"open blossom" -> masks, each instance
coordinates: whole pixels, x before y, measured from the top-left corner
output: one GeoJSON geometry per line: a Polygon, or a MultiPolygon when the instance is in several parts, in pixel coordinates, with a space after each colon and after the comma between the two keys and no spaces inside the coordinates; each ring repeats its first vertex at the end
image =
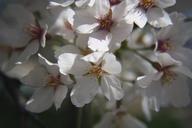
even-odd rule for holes
{"type": "Polygon", "coordinates": [[[74,40],[75,36],[74,31],[75,33],[74,29],[74,25],[73,27],[74,21],[74,17],[75,13],[73,9],[69,8],[65,8],[67,9],[62,10],[56,20],[54,24],[50,27],[50,31],[49,32],[54,35],[58,35],[63,37],[65,39],[69,40],[71,42],[74,40]]]}
{"type": "Polygon", "coordinates": [[[185,45],[189,39],[190,39],[192,34],[192,30],[190,29],[188,29],[192,27],[192,22],[185,22],[186,17],[184,15],[175,12],[175,13],[170,14],[172,20],[174,24],[161,29],[156,34],[156,38],[157,42],[156,51],[162,53],[168,53],[175,59],[176,59],[183,62],[182,63],[190,68],[191,68],[192,60],[191,62],[192,50],[189,48],[185,47],[185,45]]]}
{"type": "Polygon", "coordinates": [[[133,24],[129,24],[125,22],[124,17],[127,12],[129,8],[125,1],[121,3],[114,7],[111,7],[109,1],[107,0],[97,0],[92,8],[90,8],[78,11],[75,16],[75,20],[74,25],[77,31],[78,32],[82,34],[90,34],[88,44],[92,49],[94,46],[94,50],[101,51],[105,51],[106,49],[105,45],[106,46],[108,46],[108,50],[109,49],[118,43],[126,39],[127,36],[129,35],[133,28],[133,24]]]}
{"type": "Polygon", "coordinates": [[[187,105],[190,101],[189,88],[188,89],[187,79],[190,78],[192,79],[192,73],[188,68],[183,66],[181,62],[178,61],[173,59],[169,54],[165,53],[157,54],[158,62],[153,64],[155,68],[156,66],[157,71],[156,73],[138,77],[137,81],[137,85],[145,89],[144,90],[143,92],[145,96],[151,97],[155,97],[157,99],[157,103],[160,105],[167,105],[171,104],[177,107],[183,106],[187,105]]]}
{"type": "Polygon", "coordinates": [[[118,100],[120,100],[123,96],[123,90],[121,89],[120,80],[115,76],[121,72],[121,66],[119,62],[118,62],[113,54],[109,53],[105,53],[102,58],[95,58],[90,56],[92,55],[88,55],[83,58],[79,55],[77,54],[65,53],[60,55],[58,59],[58,63],[60,70],[61,74],[65,74],[67,73],[75,75],[76,80],[77,82],[73,89],[71,93],[71,97],[72,103],[78,107],[81,107],[88,103],[92,101],[92,100],[98,92],[99,87],[102,91],[106,98],[111,101],[118,100]]]}
{"type": "Polygon", "coordinates": [[[25,84],[28,85],[37,89],[34,93],[32,97],[30,99],[26,104],[26,109],[32,112],[34,112],[38,113],[44,111],[48,109],[54,104],[57,110],[58,109],[60,108],[62,103],[66,96],[68,91],[68,87],[66,87],[72,83],[72,81],[69,76],[60,74],[58,65],[50,62],[40,55],[39,56],[39,61],[42,66],[38,66],[27,75],[20,80],[25,84]]]}
{"type": "Polygon", "coordinates": [[[2,27],[4,28],[0,30],[1,35],[0,33],[1,42],[6,48],[9,51],[6,51],[12,53],[13,57],[12,61],[13,61],[14,65],[16,63],[21,63],[27,60],[32,55],[38,52],[40,46],[45,47],[46,40],[48,37],[47,32],[48,26],[46,25],[42,25],[39,23],[35,21],[35,18],[31,12],[26,9],[22,6],[17,4],[10,4],[3,12],[3,20],[6,21],[6,27],[2,27]]]}
{"type": "Polygon", "coordinates": [[[126,18],[129,23],[131,21],[135,23],[140,27],[143,28],[146,24],[147,22],[153,26],[156,27],[164,27],[169,25],[173,23],[172,22],[167,12],[164,11],[164,7],[165,8],[172,6],[176,3],[176,0],[127,0],[130,5],[132,5],[133,8],[131,9],[126,18]]]}

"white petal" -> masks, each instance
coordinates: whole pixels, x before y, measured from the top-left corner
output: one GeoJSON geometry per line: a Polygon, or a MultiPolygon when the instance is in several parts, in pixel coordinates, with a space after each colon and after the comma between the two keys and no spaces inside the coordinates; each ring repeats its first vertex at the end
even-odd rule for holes
{"type": "Polygon", "coordinates": [[[84,60],[88,62],[91,62],[96,63],[103,57],[104,53],[105,52],[94,52],[92,53],[87,55],[81,58],[84,60]]]}
{"type": "Polygon", "coordinates": [[[135,23],[135,24],[139,26],[141,28],[142,28],[146,25],[147,21],[148,20],[145,12],[141,9],[137,8],[138,9],[135,9],[129,12],[125,18],[127,22],[127,23],[132,24],[134,21],[135,23]]]}
{"type": "Polygon", "coordinates": [[[84,50],[88,48],[88,43],[89,35],[83,34],[79,34],[76,40],[76,44],[80,49],[84,50]]]}
{"type": "Polygon", "coordinates": [[[40,54],[38,54],[39,58],[39,63],[46,67],[46,68],[50,74],[55,75],[53,76],[57,76],[59,73],[59,69],[58,65],[53,63],[49,61],[44,57],[40,54]]]}
{"type": "Polygon", "coordinates": [[[97,81],[95,78],[87,77],[83,77],[77,80],[77,83],[74,87],[71,93],[71,100],[74,105],[78,107],[82,107],[86,104],[90,103],[98,92],[98,88],[99,88],[97,81]]]}
{"type": "Polygon", "coordinates": [[[26,46],[26,47],[22,53],[20,55],[17,60],[18,65],[19,64],[22,63],[26,61],[33,55],[37,53],[39,49],[39,42],[38,41],[34,41],[32,42],[26,46]]]}
{"type": "Polygon", "coordinates": [[[162,8],[166,8],[172,6],[176,4],[176,0],[155,0],[155,3],[158,7],[162,8]]]}
{"type": "Polygon", "coordinates": [[[80,49],[77,49],[79,48],[73,45],[65,45],[65,46],[58,48],[55,52],[55,57],[58,58],[61,54],[66,53],[75,53],[73,54],[77,53],[75,54],[80,54],[80,49]]]}
{"type": "Polygon", "coordinates": [[[40,42],[41,46],[44,48],[46,44],[46,36],[48,29],[48,25],[47,24],[43,26],[43,31],[42,36],[40,42]]]}
{"type": "MultiPolygon", "coordinates": [[[[20,27],[20,28],[28,25],[32,23],[34,23],[35,20],[33,14],[28,10],[21,5],[17,4],[9,4],[5,10],[3,12],[3,16],[4,16],[9,19],[11,24],[12,22],[12,25],[16,25],[12,27],[20,27]]],[[[9,25],[9,20],[8,23],[9,25]]]]}
{"type": "Polygon", "coordinates": [[[94,5],[95,9],[94,7],[95,14],[94,14],[96,18],[101,18],[107,14],[109,13],[110,8],[110,4],[108,0],[102,1],[104,0],[96,0],[95,3],[95,7],[94,5]]]}
{"type": "Polygon", "coordinates": [[[132,31],[133,29],[133,24],[129,24],[124,22],[124,21],[120,22],[116,25],[116,26],[111,29],[112,37],[112,42],[114,42],[115,43],[124,41],[129,35],[132,31]],[[122,34],[119,34],[120,33],[122,34]]]}
{"type": "Polygon", "coordinates": [[[170,101],[172,104],[173,105],[176,107],[182,107],[187,106],[190,102],[190,90],[188,86],[187,80],[182,76],[178,76],[177,79],[174,80],[172,84],[173,85],[171,85],[166,88],[166,92],[168,96],[167,98],[171,100],[170,101]]]}
{"type": "Polygon", "coordinates": [[[175,72],[176,72],[180,73],[190,78],[191,80],[192,78],[192,71],[188,68],[184,66],[180,65],[182,66],[178,66],[174,68],[171,69],[175,72]]]}
{"type": "Polygon", "coordinates": [[[65,75],[67,72],[68,74],[71,69],[74,63],[76,58],[77,58],[77,54],[65,53],[63,54],[61,54],[58,58],[58,65],[60,69],[60,72],[65,75]]]}
{"type": "Polygon", "coordinates": [[[89,0],[88,6],[90,7],[94,7],[92,6],[94,5],[96,0],[89,0]]]}
{"type": "Polygon", "coordinates": [[[134,5],[135,4],[127,5],[126,1],[122,1],[122,2],[113,8],[112,15],[112,19],[117,22],[118,21],[122,20],[124,16],[125,16],[129,9],[133,7],[134,5]]]}
{"type": "Polygon", "coordinates": [[[38,66],[40,67],[35,67],[35,69],[33,70],[27,75],[21,79],[21,82],[27,85],[39,87],[44,86],[47,84],[48,74],[48,73],[45,69],[45,68],[38,66]]]}
{"type": "Polygon", "coordinates": [[[65,98],[67,94],[68,90],[67,86],[66,86],[61,85],[57,87],[54,98],[54,104],[57,110],[58,109],[61,107],[62,103],[65,98]]]}
{"type": "Polygon", "coordinates": [[[158,62],[162,65],[160,66],[167,67],[165,66],[177,65],[181,65],[181,62],[174,59],[168,54],[166,53],[161,53],[157,55],[158,62]]]}
{"type": "Polygon", "coordinates": [[[48,9],[50,9],[56,7],[66,7],[71,5],[74,1],[75,0],[63,0],[65,1],[61,0],[56,0],[49,2],[49,4],[47,8],[48,9]]]}
{"type": "Polygon", "coordinates": [[[156,74],[151,74],[143,76],[137,78],[137,80],[136,84],[143,88],[145,88],[151,85],[151,86],[154,86],[150,84],[154,81],[158,80],[162,77],[163,73],[154,73],[156,74]]]}
{"type": "Polygon", "coordinates": [[[86,3],[87,5],[88,0],[77,0],[75,3],[75,4],[77,7],[81,7],[85,5],[86,3]]]}
{"type": "Polygon", "coordinates": [[[104,75],[103,78],[101,86],[102,91],[106,98],[110,101],[112,101],[119,100],[123,97],[124,93],[121,87],[121,85],[119,79],[112,75],[108,76],[110,75],[104,75]]]}
{"type": "Polygon", "coordinates": [[[110,74],[119,74],[121,71],[121,65],[116,59],[115,55],[114,55],[110,53],[106,53],[103,58],[104,63],[102,67],[103,70],[110,74]]]}
{"type": "Polygon", "coordinates": [[[107,51],[109,50],[109,46],[108,46],[112,38],[112,35],[103,31],[100,31],[96,32],[90,35],[88,42],[88,46],[91,50],[96,51],[107,51]]]}
{"type": "Polygon", "coordinates": [[[77,55],[78,54],[65,53],[61,55],[60,55],[58,59],[58,63],[60,70],[61,73],[63,74],[70,73],[76,75],[83,75],[87,73],[89,69],[89,68],[91,65],[87,62],[86,62],[80,58],[82,57],[77,55]]]}
{"type": "Polygon", "coordinates": [[[95,17],[91,15],[89,11],[88,13],[89,10],[84,10],[86,11],[81,11],[77,12],[74,18],[75,18],[74,25],[77,31],[80,33],[86,34],[91,33],[99,26],[99,24],[95,18],[93,18],[95,17]]]}
{"type": "Polygon", "coordinates": [[[39,113],[44,111],[48,109],[52,106],[54,98],[54,90],[53,88],[45,87],[46,88],[42,88],[36,91],[31,98],[26,104],[26,109],[32,112],[39,113]]]}
{"type": "Polygon", "coordinates": [[[65,85],[72,85],[74,83],[72,79],[71,79],[69,75],[61,75],[60,78],[61,82],[65,85]]]}
{"type": "Polygon", "coordinates": [[[159,8],[152,8],[148,10],[147,13],[148,22],[153,26],[158,28],[163,27],[165,27],[169,25],[172,25],[172,22],[168,14],[163,10],[159,8]]]}
{"type": "Polygon", "coordinates": [[[192,70],[191,64],[192,66],[192,60],[188,58],[191,58],[192,54],[192,50],[188,48],[182,47],[177,47],[177,49],[174,49],[176,50],[170,52],[170,53],[173,57],[174,58],[175,58],[183,63],[183,65],[184,65],[190,69],[192,70]]]}

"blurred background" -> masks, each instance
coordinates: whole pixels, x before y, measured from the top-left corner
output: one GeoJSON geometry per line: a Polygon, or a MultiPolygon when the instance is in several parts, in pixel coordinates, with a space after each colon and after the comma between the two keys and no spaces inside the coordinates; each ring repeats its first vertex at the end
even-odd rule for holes
{"type": "MultiPolygon", "coordinates": [[[[19,81],[12,79],[8,78],[2,74],[0,74],[0,128],[77,128],[79,122],[79,118],[82,118],[81,127],[84,128],[90,128],[90,122],[95,123],[99,122],[99,117],[102,110],[97,108],[93,108],[89,105],[85,106],[83,109],[79,109],[73,106],[68,98],[64,102],[61,109],[57,111],[53,108],[47,111],[40,114],[36,114],[30,113],[25,111],[18,101],[22,101],[21,95],[25,97],[29,97],[31,93],[29,89],[21,85],[19,81]],[[79,116],[80,111],[83,115],[79,116]],[[90,107],[92,112],[90,115],[90,107]]],[[[162,108],[159,113],[153,113],[152,121],[147,121],[139,109],[135,114],[136,116],[147,124],[148,128],[192,128],[192,105],[190,105],[185,108],[181,108],[177,109],[172,107],[168,108],[162,108]]],[[[176,11],[182,12],[189,16],[192,16],[192,0],[177,0],[176,6],[167,9],[169,12],[176,11]]],[[[0,11],[2,11],[5,6],[9,2],[16,2],[13,0],[0,0],[0,11]]],[[[191,41],[189,41],[188,46],[192,48],[191,41]]],[[[191,83],[191,91],[192,89],[192,81],[191,83]]]]}

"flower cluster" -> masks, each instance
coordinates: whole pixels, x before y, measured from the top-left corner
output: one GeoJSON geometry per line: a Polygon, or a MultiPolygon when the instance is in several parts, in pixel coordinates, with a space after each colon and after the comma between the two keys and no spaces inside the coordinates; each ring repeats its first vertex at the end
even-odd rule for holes
{"type": "Polygon", "coordinates": [[[188,105],[190,101],[188,83],[188,79],[192,79],[191,64],[192,51],[184,46],[190,38],[192,31],[190,28],[192,24],[183,14],[176,12],[169,14],[163,9],[173,6],[176,2],[175,0],[56,0],[48,1],[44,0],[31,2],[24,0],[25,2],[7,5],[1,14],[0,27],[1,25],[0,36],[0,62],[1,70],[9,76],[18,78],[22,83],[35,89],[34,93],[30,99],[26,102],[26,109],[30,111],[38,113],[47,110],[53,105],[58,109],[61,107],[63,101],[69,93],[72,104],[78,107],[82,107],[100,96],[106,98],[109,103],[121,103],[119,107],[111,108],[115,111],[105,114],[102,122],[95,127],[102,128],[111,126],[112,122],[120,124],[112,120],[123,120],[120,127],[125,127],[129,125],[134,128],[137,127],[145,128],[143,124],[128,114],[124,102],[130,102],[139,96],[141,101],[143,110],[148,118],[151,110],[159,111],[160,107],[171,105],[176,107],[180,107],[188,105]]]}

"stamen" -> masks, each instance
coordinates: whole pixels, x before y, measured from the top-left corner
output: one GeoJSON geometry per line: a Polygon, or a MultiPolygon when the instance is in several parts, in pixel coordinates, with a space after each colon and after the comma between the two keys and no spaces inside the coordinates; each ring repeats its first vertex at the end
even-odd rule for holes
{"type": "Polygon", "coordinates": [[[91,69],[90,69],[88,74],[90,74],[96,76],[98,78],[99,78],[106,72],[102,69],[101,65],[102,64],[98,65],[92,65],[91,69]]]}
{"type": "Polygon", "coordinates": [[[69,30],[73,30],[73,28],[71,24],[67,21],[64,22],[66,28],[69,30]]]}
{"type": "Polygon", "coordinates": [[[151,8],[155,5],[154,0],[140,0],[139,7],[141,7],[145,10],[147,10],[151,8]]]}
{"type": "Polygon", "coordinates": [[[171,71],[167,69],[163,71],[164,73],[162,77],[162,81],[163,85],[167,84],[166,85],[168,84],[169,85],[172,81],[176,79],[177,75],[177,74],[172,71],[171,71]]]}
{"type": "Polygon", "coordinates": [[[158,43],[157,50],[161,52],[166,52],[172,49],[172,47],[171,43],[167,40],[163,41],[159,40],[158,43]]]}
{"type": "Polygon", "coordinates": [[[40,40],[44,30],[39,26],[38,25],[30,24],[26,29],[27,33],[31,36],[31,40],[36,40],[36,39],[40,40]]]}
{"type": "Polygon", "coordinates": [[[108,14],[102,18],[100,19],[98,19],[98,21],[100,24],[99,29],[102,30],[110,31],[113,24],[112,17],[112,10],[110,9],[108,14]]]}
{"type": "Polygon", "coordinates": [[[61,76],[59,74],[58,76],[54,76],[50,75],[48,78],[47,82],[47,86],[50,86],[56,89],[58,86],[62,84],[61,79],[60,81],[61,76]]]}
{"type": "Polygon", "coordinates": [[[158,63],[153,63],[153,65],[159,72],[163,72],[163,75],[161,79],[163,85],[170,85],[171,82],[176,79],[177,75],[176,73],[170,70],[170,68],[174,67],[174,65],[167,66],[163,67],[158,63]]]}
{"type": "Polygon", "coordinates": [[[84,49],[80,49],[81,55],[85,56],[91,53],[93,53],[91,52],[93,51],[88,48],[84,49]]]}
{"type": "Polygon", "coordinates": [[[121,0],[109,0],[111,6],[117,5],[117,4],[121,3],[121,0]]]}

